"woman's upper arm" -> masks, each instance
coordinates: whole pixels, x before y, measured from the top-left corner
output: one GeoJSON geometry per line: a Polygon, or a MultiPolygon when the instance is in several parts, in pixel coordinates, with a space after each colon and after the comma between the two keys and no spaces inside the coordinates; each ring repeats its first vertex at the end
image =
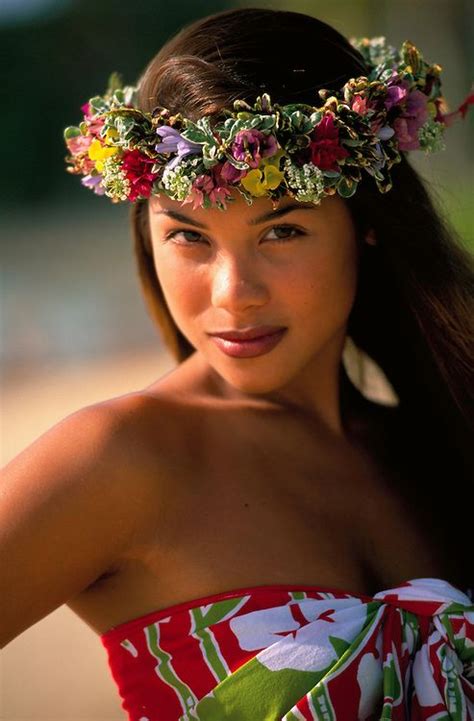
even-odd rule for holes
{"type": "Polygon", "coordinates": [[[115,471],[114,459],[121,416],[112,405],[105,403],[85,407],[69,415],[42,435],[4,467],[0,484],[0,648],[91,584],[110,567],[126,547],[134,528],[133,508],[127,501],[131,487],[125,475],[115,471]]]}

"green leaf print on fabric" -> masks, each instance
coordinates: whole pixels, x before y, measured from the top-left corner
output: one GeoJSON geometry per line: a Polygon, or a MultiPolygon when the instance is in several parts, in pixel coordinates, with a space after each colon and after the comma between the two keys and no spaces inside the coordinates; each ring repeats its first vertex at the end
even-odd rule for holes
{"type": "Polygon", "coordinates": [[[255,658],[245,664],[223,681],[209,694],[198,702],[195,708],[183,717],[180,721],[219,721],[223,719],[229,721],[274,721],[282,717],[286,709],[304,695],[307,689],[316,683],[321,673],[290,670],[270,671],[255,658]]]}
{"type": "MultiPolygon", "coordinates": [[[[182,717],[180,721],[261,721],[272,721],[291,718],[288,713],[301,697],[311,693],[314,705],[326,711],[319,717],[325,721],[333,716],[328,712],[332,705],[325,689],[325,679],[333,674],[339,674],[354,658],[378,624],[379,618],[384,609],[376,602],[353,605],[334,614],[333,623],[328,623],[327,613],[321,608],[321,618],[286,635],[280,638],[237,669],[196,704],[195,708],[182,717]],[[336,643],[328,642],[328,638],[333,639],[336,643]]],[[[255,617],[265,614],[268,620],[268,611],[248,613],[255,625],[255,617]]],[[[313,606],[312,600],[308,599],[299,606],[313,606]]],[[[232,628],[242,644],[242,638],[236,632],[237,623],[232,628]]],[[[334,598],[328,605],[334,607],[334,598]]],[[[244,633],[243,638],[248,642],[244,633]]]]}

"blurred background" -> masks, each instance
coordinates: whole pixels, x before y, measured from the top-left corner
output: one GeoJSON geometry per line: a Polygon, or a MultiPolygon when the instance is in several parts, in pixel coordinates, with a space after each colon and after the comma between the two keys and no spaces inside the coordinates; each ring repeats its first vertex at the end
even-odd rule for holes
{"type": "MultiPolygon", "coordinates": [[[[317,16],[349,37],[384,35],[394,46],[409,38],[422,50],[426,59],[443,66],[443,90],[451,111],[458,107],[469,91],[474,75],[474,10],[467,0],[361,0],[244,2],[136,0],[131,4],[99,0],[0,0],[0,45],[2,49],[0,134],[3,139],[0,184],[1,252],[1,445],[2,465],[63,417],[87,404],[136,390],[152,382],[174,366],[148,315],[140,291],[133,257],[127,203],[115,204],[81,186],[79,177],[65,173],[63,129],[81,120],[80,106],[94,95],[104,93],[110,72],[119,70],[126,84],[134,84],[150,59],[174,32],[201,16],[238,6],[291,9],[317,16]]],[[[0,663],[0,718],[10,721],[25,719],[95,720],[125,718],[107,668],[105,654],[96,635],[64,606],[16,638],[2,653],[0,663]]],[[[431,155],[412,153],[410,159],[426,180],[437,203],[467,245],[474,250],[472,191],[473,112],[446,132],[447,152],[431,155]]]]}

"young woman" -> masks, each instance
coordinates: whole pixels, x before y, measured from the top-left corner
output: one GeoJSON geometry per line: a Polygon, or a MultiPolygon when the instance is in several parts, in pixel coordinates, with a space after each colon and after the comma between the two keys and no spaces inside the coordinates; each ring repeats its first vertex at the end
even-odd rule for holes
{"type": "Polygon", "coordinates": [[[139,274],[148,307],[178,365],[145,389],[77,410],[43,435],[4,469],[1,534],[0,641],[4,644],[65,602],[99,635],[131,721],[320,719],[473,718],[474,699],[471,513],[467,500],[472,481],[472,333],[474,272],[471,256],[442,219],[406,155],[412,148],[439,149],[440,126],[465,113],[471,97],[456,113],[444,114],[437,83],[440,66],[426,66],[413,45],[405,46],[405,64],[375,80],[384,62],[400,62],[380,37],[357,47],[323,22],[295,12],[247,8],[217,13],[183,28],[150,62],[139,82],[137,98],[115,84],[122,107],[97,97],[84,106],[83,127],[65,132],[74,169],[96,193],[131,202],[131,216],[139,274]],[[378,363],[397,395],[396,406],[368,400],[350,379],[341,358],[348,339],[378,363]],[[225,112],[235,141],[223,156],[224,131],[205,123],[225,112]],[[290,106],[284,113],[270,103],[323,108],[314,115],[290,106]],[[277,111],[279,144],[270,132],[277,111]],[[182,117],[195,124],[185,135],[182,117]],[[381,117],[373,113],[382,97],[381,117]]]}

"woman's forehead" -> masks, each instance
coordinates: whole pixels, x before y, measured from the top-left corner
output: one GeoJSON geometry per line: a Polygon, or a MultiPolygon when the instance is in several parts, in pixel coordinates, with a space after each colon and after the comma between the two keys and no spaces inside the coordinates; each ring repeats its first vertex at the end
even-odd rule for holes
{"type": "Polygon", "coordinates": [[[268,214],[270,220],[273,215],[278,218],[276,211],[284,209],[304,209],[311,211],[308,215],[322,217],[329,211],[334,210],[335,205],[343,204],[342,199],[338,199],[334,196],[327,197],[319,204],[298,201],[289,195],[283,196],[274,203],[269,197],[254,198],[252,205],[248,205],[242,195],[237,191],[232,195],[233,200],[227,203],[226,211],[218,208],[204,208],[200,207],[193,209],[192,203],[184,203],[180,201],[174,200],[163,194],[149,196],[149,206],[151,211],[166,218],[168,210],[181,215],[185,215],[203,223],[219,223],[232,217],[240,220],[244,219],[251,224],[254,221],[262,219],[268,214]],[[161,215],[160,211],[164,211],[161,215]]]}

